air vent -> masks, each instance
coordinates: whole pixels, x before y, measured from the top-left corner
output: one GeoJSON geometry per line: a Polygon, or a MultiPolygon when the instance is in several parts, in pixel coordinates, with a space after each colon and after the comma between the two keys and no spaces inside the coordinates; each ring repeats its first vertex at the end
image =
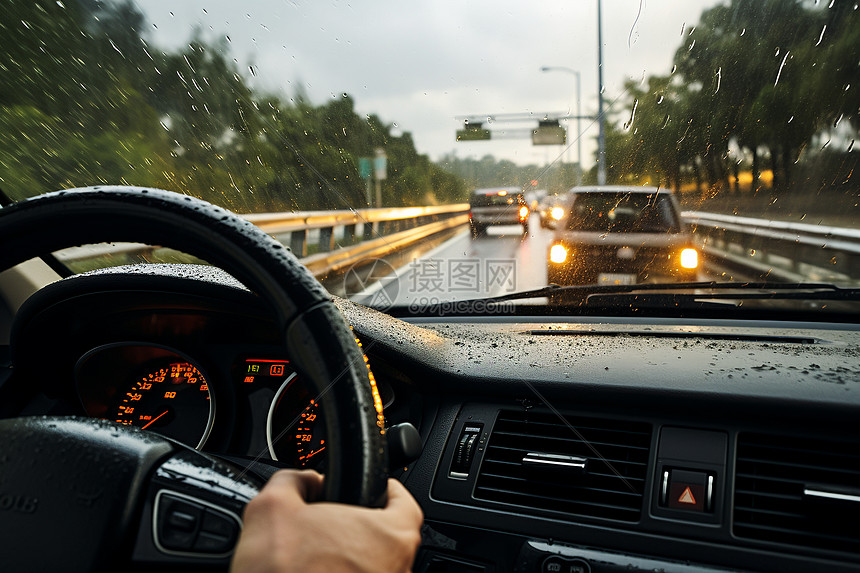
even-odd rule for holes
{"type": "Polygon", "coordinates": [[[860,443],[804,439],[742,433],[738,439],[733,529],[737,537],[791,545],[853,553],[860,553],[860,526],[857,517],[860,510],[860,443]]]}
{"type": "Polygon", "coordinates": [[[645,423],[572,416],[563,420],[551,413],[518,412],[502,411],[497,419],[479,472],[474,497],[478,499],[575,515],[634,522],[640,518],[651,439],[651,425],[645,423]],[[586,461],[584,470],[580,461],[586,461]]]}

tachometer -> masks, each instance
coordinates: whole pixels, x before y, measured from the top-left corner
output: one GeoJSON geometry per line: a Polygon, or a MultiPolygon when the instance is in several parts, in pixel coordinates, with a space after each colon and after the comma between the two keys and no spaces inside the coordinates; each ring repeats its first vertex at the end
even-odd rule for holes
{"type": "Polygon", "coordinates": [[[292,373],[283,383],[277,392],[271,404],[267,424],[267,439],[271,457],[275,460],[289,463],[296,467],[307,468],[318,468],[325,458],[326,442],[325,426],[320,418],[319,404],[307,387],[298,380],[296,374],[292,373]]]}
{"type": "Polygon", "coordinates": [[[206,378],[199,368],[188,358],[170,349],[150,345],[120,344],[101,347],[90,352],[79,361],[76,371],[79,392],[85,409],[90,416],[108,419],[124,425],[130,425],[156,432],[195,447],[201,447],[209,435],[214,415],[213,401],[206,378]]]}

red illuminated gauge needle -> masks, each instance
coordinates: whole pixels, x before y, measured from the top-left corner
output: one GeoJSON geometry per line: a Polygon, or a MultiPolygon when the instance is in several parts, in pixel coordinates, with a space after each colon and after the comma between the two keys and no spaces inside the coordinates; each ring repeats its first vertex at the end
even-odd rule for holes
{"type": "Polygon", "coordinates": [[[155,422],[169,412],[167,411],[166,411],[161,414],[155,418],[151,420],[146,424],[142,426],[142,430],[147,428],[155,422]]]}
{"type": "Polygon", "coordinates": [[[304,459],[306,460],[315,455],[325,450],[325,445],[318,450],[310,453],[306,455],[304,459]]]}

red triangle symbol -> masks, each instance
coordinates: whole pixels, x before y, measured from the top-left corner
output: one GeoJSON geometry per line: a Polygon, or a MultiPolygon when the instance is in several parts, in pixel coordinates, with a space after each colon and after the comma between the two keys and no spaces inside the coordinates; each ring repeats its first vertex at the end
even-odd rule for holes
{"type": "Polygon", "coordinates": [[[693,495],[689,486],[685,488],[685,489],[681,495],[678,500],[679,503],[691,504],[695,505],[696,501],[693,495]]]}

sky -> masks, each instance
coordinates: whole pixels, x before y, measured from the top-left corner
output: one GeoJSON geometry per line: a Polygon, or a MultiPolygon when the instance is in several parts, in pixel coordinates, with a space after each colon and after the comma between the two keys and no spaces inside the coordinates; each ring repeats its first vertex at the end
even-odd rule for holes
{"type": "MultiPolygon", "coordinates": [[[[446,154],[479,158],[489,153],[522,164],[545,164],[558,158],[576,161],[575,129],[568,132],[568,146],[534,146],[527,137],[456,143],[455,134],[467,115],[576,113],[576,75],[568,71],[540,72],[542,66],[566,67],[580,72],[582,114],[593,116],[598,106],[597,0],[528,0],[524,1],[434,0],[428,2],[309,0],[200,1],[196,0],[134,0],[150,22],[149,41],[164,48],[177,48],[188,42],[195,27],[207,41],[229,38],[227,46],[253,87],[288,98],[301,89],[315,105],[348,93],[355,101],[358,114],[377,114],[382,120],[412,134],[418,151],[436,160],[446,154]]],[[[695,40],[695,27],[704,8],[720,3],[716,0],[603,0],[604,86],[609,101],[622,96],[614,108],[622,116],[630,112],[621,108],[624,80],[670,73],[675,50],[695,40]]],[[[581,120],[583,166],[593,165],[597,125],[592,119],[581,120]]],[[[534,124],[496,124],[489,126],[513,136],[534,124]]]]}

